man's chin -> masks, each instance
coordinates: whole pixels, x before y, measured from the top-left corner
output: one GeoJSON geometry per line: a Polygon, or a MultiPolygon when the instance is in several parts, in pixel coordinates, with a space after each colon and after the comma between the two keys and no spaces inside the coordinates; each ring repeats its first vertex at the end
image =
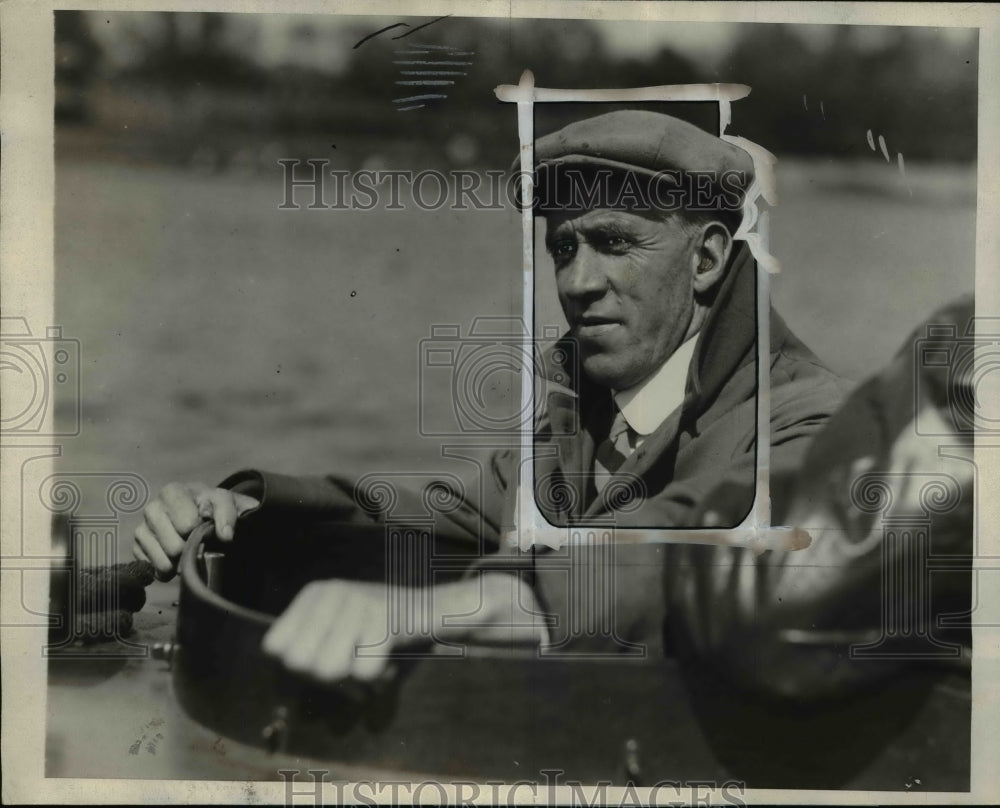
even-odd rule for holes
{"type": "Polygon", "coordinates": [[[581,364],[584,372],[590,380],[600,386],[617,390],[626,389],[632,384],[628,374],[624,373],[623,362],[613,353],[601,353],[583,357],[581,364]]]}

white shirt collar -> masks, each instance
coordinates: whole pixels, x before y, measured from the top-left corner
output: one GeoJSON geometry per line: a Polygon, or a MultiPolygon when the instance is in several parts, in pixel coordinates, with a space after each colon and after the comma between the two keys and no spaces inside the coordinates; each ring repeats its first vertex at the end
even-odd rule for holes
{"type": "Polygon", "coordinates": [[[647,436],[653,433],[677,407],[683,403],[689,366],[694,353],[697,339],[695,334],[680,346],[657,371],[643,381],[625,390],[614,392],[614,400],[631,428],[638,436],[647,436]]]}

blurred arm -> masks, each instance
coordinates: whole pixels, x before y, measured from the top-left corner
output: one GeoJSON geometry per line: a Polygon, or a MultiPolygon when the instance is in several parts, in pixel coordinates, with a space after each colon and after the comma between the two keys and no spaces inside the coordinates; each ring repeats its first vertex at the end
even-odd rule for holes
{"type": "MultiPolygon", "coordinates": [[[[893,675],[920,662],[914,657],[852,659],[852,647],[879,642],[884,630],[883,572],[888,564],[901,575],[926,576],[926,558],[916,557],[912,539],[885,545],[883,538],[884,515],[860,508],[854,485],[862,473],[893,486],[892,518],[916,519],[926,525],[934,553],[971,554],[972,532],[972,463],[940,457],[938,444],[960,445],[969,438],[947,434],[946,400],[928,385],[921,386],[915,377],[913,346],[919,330],[883,371],[860,387],[815,439],[801,466],[776,451],[772,487],[775,505],[772,522],[803,527],[813,536],[809,548],[792,552],[767,552],[755,558],[749,550],[695,546],[675,546],[668,575],[671,598],[671,628],[680,646],[723,671],[745,687],[770,694],[803,699],[842,694],[893,675]],[[920,502],[920,489],[929,476],[957,482],[957,505],[931,519],[920,502]],[[938,435],[920,435],[915,425],[918,410],[923,418],[938,418],[938,435]],[[931,390],[932,395],[921,400],[920,391],[931,390]]],[[[920,629],[933,632],[934,618],[944,607],[969,608],[968,572],[959,571],[935,577],[933,612],[929,602],[923,617],[917,613],[915,597],[931,597],[916,579],[900,582],[911,587],[908,601],[892,604],[930,622],[920,629]]],[[[729,503],[741,500],[738,483],[720,487],[708,500],[708,522],[722,518],[729,503]]],[[[961,308],[936,314],[931,323],[961,314],[961,308]]],[[[914,642],[927,642],[914,632],[914,642]]]]}

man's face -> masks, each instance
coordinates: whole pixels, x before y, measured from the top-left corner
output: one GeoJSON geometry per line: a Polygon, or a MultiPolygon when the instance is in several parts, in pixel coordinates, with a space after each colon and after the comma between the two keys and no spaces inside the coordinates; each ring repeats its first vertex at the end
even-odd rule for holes
{"type": "Polygon", "coordinates": [[[694,299],[692,262],[697,259],[694,240],[675,216],[668,221],[625,211],[598,208],[588,211],[550,213],[547,220],[546,245],[554,260],[558,295],[573,337],[578,341],[583,370],[597,383],[617,390],[626,389],[651,375],[684,341],[693,316],[694,299]]]}

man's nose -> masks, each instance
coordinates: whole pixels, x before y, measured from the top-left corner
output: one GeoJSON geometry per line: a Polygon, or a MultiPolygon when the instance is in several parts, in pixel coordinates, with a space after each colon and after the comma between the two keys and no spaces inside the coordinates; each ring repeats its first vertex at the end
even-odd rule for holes
{"type": "Polygon", "coordinates": [[[585,243],[579,246],[578,250],[571,263],[565,269],[560,280],[563,292],[567,296],[575,299],[602,296],[607,288],[608,280],[602,264],[601,256],[585,243]]]}

